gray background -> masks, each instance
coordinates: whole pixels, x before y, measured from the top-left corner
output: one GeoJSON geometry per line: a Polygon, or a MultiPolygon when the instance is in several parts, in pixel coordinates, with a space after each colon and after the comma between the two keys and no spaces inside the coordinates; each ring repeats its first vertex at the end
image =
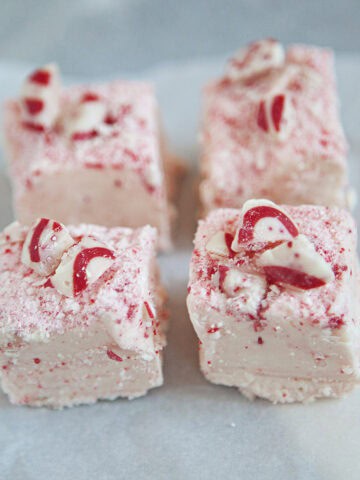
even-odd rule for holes
{"type": "Polygon", "coordinates": [[[330,45],[339,51],[360,52],[360,0],[354,0],[270,0],[97,0],[0,0],[0,59],[13,61],[18,60],[39,64],[56,59],[66,74],[97,76],[111,75],[114,71],[132,72],[156,64],[175,60],[222,54],[232,51],[236,46],[255,38],[266,36],[275,36],[285,43],[298,41],[323,45],[330,45]]]}

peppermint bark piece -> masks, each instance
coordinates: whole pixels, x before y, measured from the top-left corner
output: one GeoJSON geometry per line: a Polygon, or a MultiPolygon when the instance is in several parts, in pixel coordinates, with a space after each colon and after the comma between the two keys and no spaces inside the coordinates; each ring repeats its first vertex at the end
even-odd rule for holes
{"type": "Polygon", "coordinates": [[[13,204],[16,217],[23,223],[29,224],[39,217],[55,218],[64,224],[93,223],[111,227],[115,226],[136,227],[149,224],[158,228],[160,247],[166,249],[170,247],[170,221],[173,209],[169,202],[167,190],[173,190],[174,174],[173,160],[166,150],[159,122],[159,110],[152,86],[146,83],[118,81],[100,85],[84,85],[61,88],[58,71],[55,66],[50,65],[36,71],[25,80],[20,98],[11,100],[5,103],[4,136],[10,175],[13,188],[13,204]]]}
{"type": "MultiPolygon", "coordinates": [[[[41,218],[30,229],[17,223],[6,229],[0,237],[0,379],[2,389],[15,404],[61,408],[84,403],[92,403],[100,399],[131,398],[146,394],[147,390],[162,385],[162,350],[165,344],[164,327],[166,323],[164,304],[165,293],[160,283],[156,263],[156,230],[149,226],[134,230],[123,228],[109,228],[92,225],[62,227],[71,241],[66,244],[59,240],[52,262],[48,262],[46,256],[40,255],[39,261],[28,264],[29,237],[33,238],[31,246],[41,249],[45,236],[33,236],[37,226],[45,224],[41,218]]],[[[57,222],[47,219],[49,229],[57,222]]]]}
{"type": "Polygon", "coordinates": [[[247,201],[242,210],[222,209],[214,211],[203,221],[199,223],[190,269],[189,292],[187,301],[190,318],[200,341],[200,366],[206,378],[213,383],[237,387],[248,398],[261,397],[276,403],[307,402],[323,397],[340,397],[354,388],[360,381],[360,341],[359,290],[360,280],[356,247],[356,227],[349,213],[342,209],[313,206],[278,206],[268,201],[247,201]],[[233,238],[231,248],[226,250],[225,236],[233,238]],[[249,217],[256,218],[257,222],[249,222],[249,217]]]}
{"type": "Polygon", "coordinates": [[[267,198],[278,203],[297,205],[302,204],[313,204],[344,207],[351,206],[351,195],[348,187],[347,144],[339,118],[338,103],[335,79],[333,54],[330,50],[302,45],[294,45],[285,50],[279,42],[269,39],[253,43],[236,54],[229,62],[222,77],[207,84],[204,89],[201,135],[202,142],[200,196],[205,214],[215,208],[241,208],[244,202],[250,198],[267,198]]]}

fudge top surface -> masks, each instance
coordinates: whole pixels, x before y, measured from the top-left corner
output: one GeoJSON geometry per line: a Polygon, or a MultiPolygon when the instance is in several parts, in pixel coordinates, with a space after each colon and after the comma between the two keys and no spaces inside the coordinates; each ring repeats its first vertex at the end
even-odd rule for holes
{"type": "Polygon", "coordinates": [[[219,231],[225,232],[234,238],[241,218],[241,211],[233,209],[221,209],[211,212],[205,220],[201,220],[194,241],[195,246],[191,262],[189,287],[190,295],[197,297],[197,301],[204,309],[232,316],[238,319],[243,318],[258,320],[260,310],[263,315],[269,308],[291,318],[295,313],[296,321],[302,321],[325,327],[340,328],[354,313],[350,311],[352,301],[357,302],[354,288],[358,283],[358,267],[356,253],[357,234],[354,220],[347,211],[335,208],[303,205],[295,207],[286,206],[282,207],[296,223],[301,234],[306,235],[313,244],[317,252],[330,264],[334,274],[333,280],[318,288],[303,290],[283,284],[268,284],[261,268],[253,264],[254,256],[245,251],[231,252],[225,257],[213,256],[206,247],[210,239],[219,231]],[[223,267],[238,270],[244,277],[244,291],[233,297],[228,298],[221,289],[219,278],[223,267]]]}
{"type": "MultiPolygon", "coordinates": [[[[130,168],[146,178],[146,171],[150,170],[149,177],[161,176],[158,105],[151,85],[146,83],[125,81],[115,81],[104,84],[77,85],[60,90],[60,113],[54,127],[41,132],[28,128],[23,125],[20,100],[16,99],[9,100],[5,105],[5,129],[7,142],[10,150],[10,169],[15,178],[32,181],[43,174],[68,170],[78,170],[84,168],[98,169],[109,168],[117,169],[130,168]],[[85,97],[98,96],[105,107],[106,118],[97,129],[96,137],[74,140],[66,135],[66,119],[72,117],[72,109],[80,104],[85,97]]],[[[156,189],[162,186],[158,185],[151,185],[156,189]]]]}
{"type": "Polygon", "coordinates": [[[229,81],[226,76],[207,85],[204,90],[204,110],[202,136],[204,160],[208,166],[212,181],[220,188],[237,191],[239,184],[257,184],[262,177],[264,187],[270,182],[265,179],[288,172],[300,173],[313,163],[314,159],[339,170],[346,170],[346,159],[347,145],[339,118],[333,60],[333,55],[330,50],[300,45],[288,47],[283,66],[271,69],[267,74],[247,81],[229,81]],[[284,95],[291,110],[290,128],[286,139],[280,139],[262,130],[257,123],[260,102],[280,94],[284,95]]]}
{"type": "Polygon", "coordinates": [[[19,240],[15,241],[8,240],[5,235],[1,233],[0,256],[0,327],[4,338],[18,337],[30,341],[36,337],[44,339],[54,334],[61,334],[76,329],[85,329],[100,318],[115,324],[120,331],[128,336],[131,330],[135,340],[138,336],[146,343],[148,326],[142,321],[143,317],[144,300],[153,305],[150,287],[155,282],[153,264],[155,256],[156,231],[153,227],[147,226],[135,230],[124,228],[116,228],[108,229],[104,227],[83,224],[78,226],[69,226],[68,229],[73,238],[78,239],[88,235],[114,251],[115,259],[111,267],[94,283],[88,285],[86,289],[73,298],[65,297],[54,288],[38,285],[44,283],[44,278],[21,262],[21,253],[27,228],[19,226],[19,240]]]}

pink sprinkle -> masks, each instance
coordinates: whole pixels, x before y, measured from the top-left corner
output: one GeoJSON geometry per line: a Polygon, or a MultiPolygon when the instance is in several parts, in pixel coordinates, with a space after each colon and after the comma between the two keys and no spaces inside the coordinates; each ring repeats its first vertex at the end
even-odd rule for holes
{"type": "Polygon", "coordinates": [[[122,362],[123,360],[123,359],[112,351],[108,349],[107,351],[107,355],[109,358],[110,359],[115,361],[122,362]]]}
{"type": "Polygon", "coordinates": [[[208,329],[207,332],[208,334],[212,334],[218,332],[220,330],[219,327],[212,327],[208,329]]]}
{"type": "Polygon", "coordinates": [[[85,140],[92,139],[98,136],[98,132],[96,130],[92,130],[88,132],[79,132],[75,133],[72,135],[72,139],[75,141],[81,141],[85,140]]]}
{"type": "Polygon", "coordinates": [[[114,125],[117,121],[118,120],[117,117],[109,113],[110,114],[107,114],[104,120],[104,122],[108,125],[114,125]]]}
{"type": "Polygon", "coordinates": [[[38,124],[31,122],[23,122],[23,126],[26,128],[35,132],[41,133],[44,132],[45,129],[43,125],[38,124]]]}
{"type": "Polygon", "coordinates": [[[150,319],[154,319],[155,317],[153,312],[148,302],[146,301],[144,301],[144,304],[147,311],[148,315],[150,319]]]}
{"type": "Polygon", "coordinates": [[[62,230],[62,228],[61,224],[57,222],[53,222],[53,223],[52,227],[53,231],[58,232],[62,230]]]}
{"type": "Polygon", "coordinates": [[[99,162],[97,163],[87,163],[89,162],[85,163],[86,168],[99,169],[99,170],[104,168],[104,164],[99,162]]]}
{"type": "Polygon", "coordinates": [[[84,93],[81,99],[82,104],[83,103],[97,101],[99,100],[99,95],[95,94],[97,93],[89,92],[85,92],[87,93],[84,93]]]}
{"type": "Polygon", "coordinates": [[[330,318],[328,324],[331,329],[340,329],[345,323],[342,316],[335,316],[330,318]]]}
{"type": "Polygon", "coordinates": [[[128,308],[127,317],[129,320],[133,317],[137,307],[136,305],[130,305],[128,308]]]}

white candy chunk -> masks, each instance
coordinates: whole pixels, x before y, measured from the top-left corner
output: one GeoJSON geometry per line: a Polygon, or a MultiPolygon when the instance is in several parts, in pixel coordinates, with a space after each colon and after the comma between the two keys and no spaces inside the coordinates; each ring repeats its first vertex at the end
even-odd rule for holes
{"type": "Polygon", "coordinates": [[[223,291],[228,297],[235,297],[240,296],[248,298],[252,295],[258,297],[264,289],[266,284],[265,279],[260,276],[257,276],[245,273],[238,269],[234,268],[230,268],[223,271],[220,275],[220,287],[223,291]],[[256,289],[256,295],[254,294],[256,289]]]}
{"type": "Polygon", "coordinates": [[[21,259],[24,264],[31,268],[39,274],[45,276],[52,274],[60,262],[63,253],[73,245],[75,241],[70,235],[65,226],[52,220],[42,218],[37,220],[35,224],[30,228],[24,242],[21,259]]]}
{"type": "Polygon", "coordinates": [[[299,288],[306,289],[315,288],[321,286],[334,279],[334,274],[330,264],[318,253],[310,240],[304,235],[300,234],[295,238],[263,253],[258,260],[258,264],[264,267],[266,273],[275,284],[277,281],[290,284],[299,288]]]}
{"type": "Polygon", "coordinates": [[[210,238],[205,247],[206,251],[211,255],[214,256],[229,257],[230,253],[229,248],[232,239],[232,237],[228,244],[227,240],[227,235],[224,231],[219,231],[210,238]]]}
{"type": "Polygon", "coordinates": [[[102,126],[106,115],[107,109],[105,103],[95,94],[89,93],[84,95],[80,102],[76,106],[70,116],[64,119],[64,127],[66,135],[74,140],[82,140],[92,138],[98,134],[99,130],[102,126]]]}
{"type": "Polygon", "coordinates": [[[293,109],[288,95],[281,93],[277,93],[266,98],[260,101],[257,114],[257,124],[260,129],[266,133],[281,141],[286,140],[290,135],[294,122],[294,109],[293,109]]]}
{"type": "Polygon", "coordinates": [[[74,297],[82,291],[89,285],[97,281],[113,263],[115,257],[113,252],[107,246],[96,240],[90,237],[83,237],[80,241],[69,249],[63,256],[60,263],[51,279],[52,284],[59,292],[68,297],[74,297]]]}
{"type": "Polygon", "coordinates": [[[0,235],[0,245],[3,245],[7,243],[15,243],[23,241],[25,238],[25,234],[24,229],[23,229],[18,221],[15,221],[7,226],[0,235]]]}
{"type": "Polygon", "coordinates": [[[48,64],[32,73],[25,81],[22,88],[21,95],[22,114],[25,124],[32,126],[40,130],[50,128],[55,124],[59,115],[60,107],[60,101],[61,85],[59,71],[57,65],[53,64],[48,64]]]}
{"type": "Polygon", "coordinates": [[[266,73],[272,69],[280,68],[284,65],[285,59],[285,54],[283,46],[278,42],[272,39],[268,39],[252,43],[247,47],[239,51],[230,61],[226,70],[226,77],[233,81],[237,81],[246,80],[260,75],[266,73]]]}
{"type": "Polygon", "coordinates": [[[246,246],[251,246],[254,250],[258,247],[262,247],[267,244],[282,241],[290,240],[298,235],[298,231],[297,227],[293,221],[285,211],[274,203],[268,200],[262,199],[257,200],[249,200],[245,202],[242,208],[240,223],[233,241],[231,248],[235,251],[241,251],[246,246]]]}

